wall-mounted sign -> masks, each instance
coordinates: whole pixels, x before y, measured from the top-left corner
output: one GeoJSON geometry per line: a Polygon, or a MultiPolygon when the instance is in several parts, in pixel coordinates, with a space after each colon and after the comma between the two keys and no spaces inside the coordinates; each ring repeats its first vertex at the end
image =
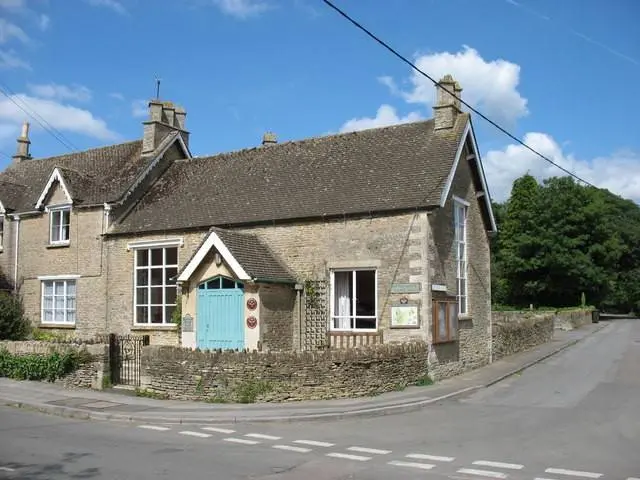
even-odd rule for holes
{"type": "Polygon", "coordinates": [[[391,328],[419,328],[418,304],[401,304],[399,305],[393,305],[391,308],[391,328]]]}
{"type": "Polygon", "coordinates": [[[193,332],[193,317],[189,314],[188,313],[182,318],[182,322],[181,324],[183,333],[184,332],[193,332]]]}
{"type": "Polygon", "coordinates": [[[249,298],[246,303],[248,309],[251,310],[255,310],[255,309],[257,306],[257,301],[256,299],[252,297],[253,298],[249,298]]]}
{"type": "Polygon", "coordinates": [[[251,316],[246,319],[246,323],[248,328],[252,329],[256,328],[257,324],[257,319],[255,316],[251,316]]]}
{"type": "Polygon", "coordinates": [[[407,294],[414,293],[419,293],[421,289],[421,283],[393,283],[391,286],[391,293],[407,294]]]}

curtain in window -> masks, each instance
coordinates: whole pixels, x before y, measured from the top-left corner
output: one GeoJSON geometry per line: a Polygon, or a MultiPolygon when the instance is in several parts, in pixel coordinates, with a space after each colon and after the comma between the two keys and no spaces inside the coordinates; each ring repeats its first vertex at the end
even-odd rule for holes
{"type": "Polygon", "coordinates": [[[350,294],[351,276],[351,272],[335,272],[335,276],[334,280],[335,284],[335,297],[334,315],[337,317],[342,317],[335,320],[335,328],[342,329],[347,329],[351,328],[351,299],[350,294]]]}

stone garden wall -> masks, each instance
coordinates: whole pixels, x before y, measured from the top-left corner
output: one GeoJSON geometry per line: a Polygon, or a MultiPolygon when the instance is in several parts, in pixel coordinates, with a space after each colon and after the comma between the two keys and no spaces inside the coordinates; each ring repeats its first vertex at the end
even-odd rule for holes
{"type": "Polygon", "coordinates": [[[367,396],[404,388],[409,385],[427,381],[427,368],[428,346],[425,342],[413,342],[408,344],[380,345],[350,350],[325,350],[313,352],[283,352],[271,353],[249,352],[205,352],[174,347],[156,346],[144,347],[142,361],[142,390],[150,395],[165,398],[219,402],[294,401],[367,396]]]}
{"type": "Polygon", "coordinates": [[[109,384],[109,345],[100,343],[95,344],[89,343],[61,343],[41,341],[0,341],[0,351],[5,350],[10,354],[18,356],[36,355],[45,357],[54,353],[63,354],[70,351],[77,352],[80,360],[78,367],[72,372],[57,380],[66,387],[81,387],[101,390],[109,384]]]}

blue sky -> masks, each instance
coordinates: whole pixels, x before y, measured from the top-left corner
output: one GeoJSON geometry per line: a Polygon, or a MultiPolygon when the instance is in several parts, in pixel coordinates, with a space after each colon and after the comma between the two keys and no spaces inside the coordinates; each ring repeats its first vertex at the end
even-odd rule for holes
{"type": "MultiPolygon", "coordinates": [[[[258,145],[265,130],[275,131],[280,141],[430,118],[434,87],[317,0],[0,0],[0,86],[18,102],[47,120],[76,147],[82,149],[141,137],[147,100],[154,95],[154,76],[162,77],[161,97],[185,106],[193,154],[202,155],[258,145]]],[[[634,88],[640,78],[640,2],[633,0],[393,0],[334,0],[339,5],[435,77],[451,72],[462,85],[464,99],[531,145],[589,181],[640,202],[640,139],[636,114],[640,109],[640,98],[634,88]]],[[[493,198],[504,200],[513,179],[528,171],[541,178],[560,173],[475,117],[474,122],[493,198]]],[[[0,93],[0,169],[8,164],[22,120],[32,122],[32,154],[37,158],[70,151],[0,93]]]]}

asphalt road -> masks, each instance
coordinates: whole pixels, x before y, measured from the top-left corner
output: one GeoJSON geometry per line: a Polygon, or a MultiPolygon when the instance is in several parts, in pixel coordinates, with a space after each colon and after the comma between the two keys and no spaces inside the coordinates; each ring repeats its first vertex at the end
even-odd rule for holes
{"type": "Polygon", "coordinates": [[[640,479],[640,320],[617,320],[612,326],[519,375],[462,399],[445,401],[413,413],[373,418],[311,423],[236,425],[210,427],[135,425],[71,420],[0,407],[0,479],[257,479],[281,480],[300,479],[319,480],[356,479],[528,479],[533,480],[640,479]]]}

